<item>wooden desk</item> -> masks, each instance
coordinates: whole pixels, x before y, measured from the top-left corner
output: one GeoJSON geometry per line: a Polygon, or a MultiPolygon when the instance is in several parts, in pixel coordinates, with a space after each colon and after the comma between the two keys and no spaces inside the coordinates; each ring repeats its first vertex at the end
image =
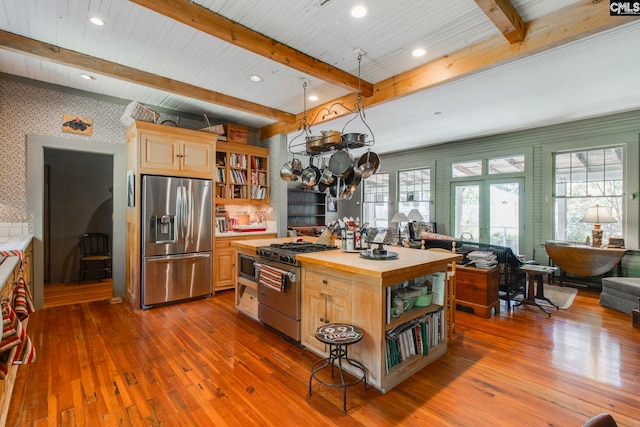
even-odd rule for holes
{"type": "Polygon", "coordinates": [[[545,248],[553,264],[561,269],[560,281],[561,285],[566,277],[565,272],[578,276],[589,277],[600,276],[612,270],[617,266],[617,275],[622,276],[621,265],[621,261],[627,250],[623,248],[606,248],[583,245],[559,245],[545,244],[545,248]]]}

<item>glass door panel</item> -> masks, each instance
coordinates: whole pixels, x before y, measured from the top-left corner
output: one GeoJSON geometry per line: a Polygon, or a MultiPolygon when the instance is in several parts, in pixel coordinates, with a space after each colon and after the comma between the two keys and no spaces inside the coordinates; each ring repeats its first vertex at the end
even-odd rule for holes
{"type": "Polygon", "coordinates": [[[467,241],[478,241],[480,234],[480,192],[481,186],[478,184],[453,184],[453,204],[454,220],[453,224],[454,236],[467,241]]]}
{"type": "Polygon", "coordinates": [[[500,183],[489,183],[489,202],[490,208],[489,235],[489,243],[512,248],[515,254],[519,254],[520,224],[521,213],[520,192],[520,182],[502,182],[500,183]]]}
{"type": "Polygon", "coordinates": [[[523,234],[521,221],[523,205],[523,178],[504,180],[489,180],[469,182],[460,182],[452,184],[453,203],[452,210],[454,216],[453,221],[453,236],[468,241],[473,241],[511,247],[515,254],[519,253],[520,238],[523,234]]]}

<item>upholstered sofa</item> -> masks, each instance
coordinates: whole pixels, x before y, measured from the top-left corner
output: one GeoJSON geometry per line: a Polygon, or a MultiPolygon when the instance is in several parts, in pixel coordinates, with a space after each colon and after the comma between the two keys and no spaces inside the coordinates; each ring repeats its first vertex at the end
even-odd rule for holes
{"type": "Polygon", "coordinates": [[[434,248],[443,248],[451,251],[454,241],[456,245],[456,251],[465,258],[459,263],[463,265],[469,261],[465,255],[475,250],[492,251],[496,256],[498,265],[500,281],[499,284],[500,298],[507,301],[507,305],[510,307],[511,301],[516,295],[525,291],[526,279],[526,275],[519,270],[523,263],[514,253],[511,248],[502,246],[468,241],[440,238],[419,238],[420,234],[416,233],[414,240],[409,240],[409,246],[417,249],[422,248],[423,244],[425,249],[434,248]]]}
{"type": "Polygon", "coordinates": [[[602,279],[602,291],[599,300],[600,305],[614,309],[627,314],[632,314],[633,309],[639,308],[640,294],[640,278],[624,277],[606,277],[602,279]]]}

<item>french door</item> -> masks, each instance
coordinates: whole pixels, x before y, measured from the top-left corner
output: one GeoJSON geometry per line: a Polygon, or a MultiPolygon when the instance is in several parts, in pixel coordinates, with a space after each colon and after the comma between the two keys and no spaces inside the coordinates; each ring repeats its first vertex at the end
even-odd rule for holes
{"type": "Polygon", "coordinates": [[[522,221],[524,204],[524,178],[519,178],[502,179],[475,181],[462,181],[452,183],[451,193],[452,197],[452,228],[454,236],[465,240],[511,247],[515,254],[519,253],[520,240],[524,233],[522,221]]]}

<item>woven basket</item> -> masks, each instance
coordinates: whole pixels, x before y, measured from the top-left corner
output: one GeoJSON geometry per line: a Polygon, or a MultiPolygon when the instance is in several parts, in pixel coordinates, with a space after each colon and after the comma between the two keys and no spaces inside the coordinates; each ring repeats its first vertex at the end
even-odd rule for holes
{"type": "Polygon", "coordinates": [[[160,114],[145,106],[141,104],[134,101],[127,105],[123,114],[121,118],[120,117],[120,122],[126,126],[129,126],[133,121],[156,122],[160,116],[160,114]]]}
{"type": "Polygon", "coordinates": [[[199,129],[199,130],[211,133],[214,133],[220,136],[225,134],[224,126],[221,124],[216,125],[212,126],[210,123],[208,118],[206,114],[204,114],[204,118],[207,125],[207,127],[199,129]]]}

